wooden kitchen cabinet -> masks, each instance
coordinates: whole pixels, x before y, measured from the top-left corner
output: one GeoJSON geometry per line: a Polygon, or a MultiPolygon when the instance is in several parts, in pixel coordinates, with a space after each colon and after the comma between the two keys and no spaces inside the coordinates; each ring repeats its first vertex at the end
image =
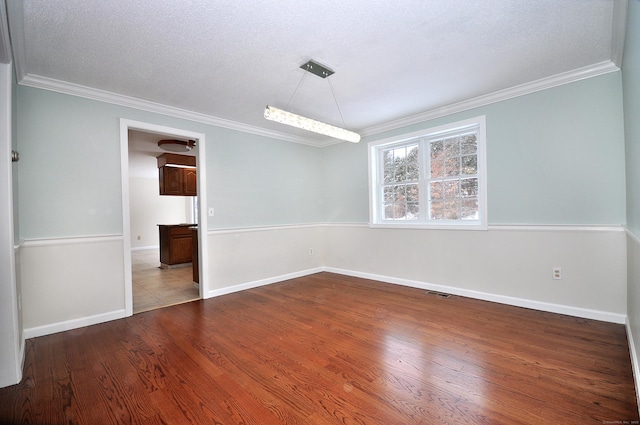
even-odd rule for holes
{"type": "Polygon", "coordinates": [[[197,182],[196,157],[190,156],[166,153],[157,157],[159,173],[159,189],[160,195],[189,196],[197,196],[197,182]]]}
{"type": "Polygon", "coordinates": [[[197,196],[197,174],[195,168],[183,168],[183,192],[184,196],[197,196]]]}
{"type": "Polygon", "coordinates": [[[181,224],[177,225],[158,225],[159,229],[160,245],[160,257],[161,267],[165,268],[182,264],[191,263],[193,255],[192,246],[192,224],[181,224]]]}
{"type": "Polygon", "coordinates": [[[167,166],[163,166],[159,168],[159,187],[160,195],[191,196],[197,196],[197,173],[195,168],[186,168],[167,166]]]}
{"type": "Polygon", "coordinates": [[[182,187],[181,168],[164,166],[159,168],[159,189],[160,195],[182,195],[182,187]]]}

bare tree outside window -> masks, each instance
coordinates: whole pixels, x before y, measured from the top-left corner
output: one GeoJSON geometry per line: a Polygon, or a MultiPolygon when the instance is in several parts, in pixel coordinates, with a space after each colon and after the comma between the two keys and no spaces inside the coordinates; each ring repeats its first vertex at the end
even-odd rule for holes
{"type": "Polygon", "coordinates": [[[375,223],[404,223],[408,225],[446,225],[467,224],[473,226],[486,226],[486,185],[484,165],[484,116],[464,122],[452,124],[450,128],[439,128],[431,134],[427,131],[401,141],[384,141],[371,143],[372,170],[378,170],[372,175],[375,205],[371,205],[375,223]]]}

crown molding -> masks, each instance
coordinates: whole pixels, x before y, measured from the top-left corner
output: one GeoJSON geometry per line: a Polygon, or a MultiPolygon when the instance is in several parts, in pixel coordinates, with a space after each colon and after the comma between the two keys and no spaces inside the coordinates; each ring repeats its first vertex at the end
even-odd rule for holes
{"type": "Polygon", "coordinates": [[[6,10],[4,2],[0,2],[0,63],[6,64],[10,64],[12,61],[12,57],[10,40],[8,28],[8,23],[6,10]]]}
{"type": "MultiPolygon", "coordinates": [[[[320,142],[305,138],[265,129],[213,116],[173,107],[132,97],[53,79],[28,74],[19,81],[21,85],[53,91],[160,114],[262,136],[317,147],[324,147],[339,143],[329,139],[320,142]]],[[[578,69],[474,98],[375,126],[369,127],[359,131],[362,136],[369,136],[411,125],[528,94],[619,70],[620,68],[610,61],[606,61],[595,65],[578,69]]]]}
{"type": "Polygon", "coordinates": [[[626,34],[628,6],[628,0],[614,0],[612,18],[612,36],[611,55],[612,61],[618,68],[622,67],[623,54],[626,34]]]}
{"type": "Polygon", "coordinates": [[[363,136],[369,136],[438,118],[471,109],[510,99],[585,79],[620,70],[612,61],[606,61],[594,65],[574,70],[495,92],[414,115],[367,128],[359,132],[363,136]]]}
{"type": "Polygon", "coordinates": [[[261,128],[213,116],[157,103],[111,92],[49,78],[28,74],[20,80],[21,85],[52,91],[117,105],[174,117],[220,127],[271,138],[318,147],[326,145],[310,139],[261,128]]]}
{"type": "Polygon", "coordinates": [[[340,142],[330,138],[319,141],[253,126],[209,115],[173,107],[128,96],[49,78],[26,73],[26,53],[24,29],[24,13],[22,3],[17,1],[7,1],[7,8],[8,19],[11,23],[9,30],[17,81],[21,85],[48,90],[52,91],[146,111],[243,132],[266,137],[317,147],[329,146],[340,142]]]}
{"type": "MultiPolygon", "coordinates": [[[[17,81],[22,85],[39,88],[146,111],[216,126],[261,136],[317,147],[325,147],[342,142],[330,138],[319,141],[253,126],[217,117],[101,90],[26,73],[26,55],[24,29],[24,15],[22,1],[6,1],[7,18],[11,23],[9,30],[17,81]]],[[[400,119],[362,129],[358,132],[363,136],[369,136],[494,103],[615,71],[621,68],[627,22],[628,0],[613,0],[611,60],[553,76],[438,108],[400,119]]]]}
{"type": "Polygon", "coordinates": [[[26,63],[26,54],[24,30],[24,14],[22,1],[6,1],[6,10],[8,23],[10,21],[9,30],[10,42],[12,50],[14,67],[15,67],[17,81],[20,82],[25,75],[26,63]]]}

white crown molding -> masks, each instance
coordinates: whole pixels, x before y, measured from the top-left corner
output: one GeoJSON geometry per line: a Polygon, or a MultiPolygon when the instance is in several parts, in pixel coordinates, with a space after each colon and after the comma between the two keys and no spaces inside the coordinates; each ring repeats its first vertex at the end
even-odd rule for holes
{"type": "Polygon", "coordinates": [[[65,94],[77,96],[89,99],[150,112],[202,123],[261,136],[318,147],[325,146],[313,140],[261,128],[217,117],[157,103],[115,93],[44,77],[28,74],[20,81],[21,85],[48,90],[65,94]]]}
{"type": "Polygon", "coordinates": [[[0,2],[0,62],[6,64],[11,63],[11,56],[12,58],[10,40],[8,28],[8,23],[6,10],[4,2],[0,2]]]}
{"type": "Polygon", "coordinates": [[[626,34],[628,6],[628,0],[614,0],[612,18],[612,36],[611,55],[612,61],[618,68],[622,68],[623,54],[626,34]]]}
{"type": "MultiPolygon", "coordinates": [[[[7,13],[11,25],[9,29],[17,80],[22,85],[48,90],[174,117],[266,137],[317,147],[325,147],[342,142],[330,139],[319,141],[253,126],[217,117],[84,86],[26,73],[26,64],[23,9],[22,3],[18,1],[7,1],[7,13]]],[[[369,136],[415,124],[452,114],[544,90],[558,86],[619,70],[621,66],[626,31],[628,0],[614,0],[612,19],[612,33],[611,60],[545,78],[431,110],[407,117],[362,129],[359,133],[363,136],[369,136]]]]}
{"type": "Polygon", "coordinates": [[[585,79],[620,70],[612,61],[606,61],[597,64],[581,68],[538,80],[488,94],[407,117],[363,129],[360,133],[363,136],[369,136],[438,118],[471,109],[510,99],[585,79]]]}
{"type": "Polygon", "coordinates": [[[10,41],[13,55],[13,61],[15,68],[17,81],[20,82],[26,74],[26,54],[24,30],[24,14],[22,1],[8,0],[6,2],[8,22],[12,22],[9,28],[10,41]]]}
{"type": "MultiPolygon", "coordinates": [[[[317,147],[329,146],[341,142],[335,142],[331,139],[320,142],[305,138],[265,129],[220,118],[123,95],[44,77],[36,76],[28,74],[19,81],[21,85],[53,91],[160,114],[266,137],[317,147]]],[[[611,60],[591,66],[582,68],[496,92],[382,124],[366,128],[359,132],[363,136],[368,136],[396,129],[509,99],[619,70],[611,60]]],[[[19,76],[19,65],[16,59],[16,68],[19,76]]]]}

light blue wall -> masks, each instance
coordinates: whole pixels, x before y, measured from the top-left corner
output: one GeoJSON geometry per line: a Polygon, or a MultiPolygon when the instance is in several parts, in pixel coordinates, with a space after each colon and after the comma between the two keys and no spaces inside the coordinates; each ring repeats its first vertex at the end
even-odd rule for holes
{"type": "Polygon", "coordinates": [[[51,237],[122,234],[119,131],[119,124],[113,106],[42,90],[18,87],[18,142],[21,155],[19,174],[19,193],[20,231],[21,238],[44,238],[51,237]]]}
{"type": "Polygon", "coordinates": [[[342,143],[323,148],[323,170],[325,209],[325,221],[335,223],[357,223],[368,222],[368,169],[367,138],[356,144],[342,143]]]}
{"type": "Polygon", "coordinates": [[[628,20],[622,69],[623,79],[625,126],[627,185],[627,229],[632,234],[627,237],[627,312],[629,327],[632,358],[636,380],[636,389],[638,393],[640,383],[638,379],[638,356],[640,352],[640,186],[640,25],[640,0],[630,0],[628,10],[628,20]]]}
{"type": "Polygon", "coordinates": [[[368,222],[367,142],[389,136],[482,115],[487,116],[488,200],[489,224],[573,224],[600,225],[625,223],[625,160],[621,73],[605,75],[516,98],[368,138],[359,144],[342,143],[322,149],[265,138],[203,124],[28,87],[18,86],[18,146],[22,156],[19,168],[19,195],[20,239],[117,234],[122,234],[120,165],[119,119],[124,118],[204,133],[207,140],[208,201],[217,214],[209,223],[209,229],[251,226],[329,222],[368,222]]]}
{"type": "Polygon", "coordinates": [[[321,151],[317,148],[289,142],[267,139],[263,137],[231,131],[225,131],[225,137],[217,142],[207,144],[213,148],[207,147],[207,178],[209,191],[208,201],[215,209],[215,216],[212,220],[215,227],[239,227],[269,225],[301,224],[322,222],[321,151]]]}
{"type": "Polygon", "coordinates": [[[627,178],[627,228],[640,239],[640,0],[630,0],[628,10],[628,22],[623,59],[623,75],[624,101],[627,178]]]}
{"type": "Polygon", "coordinates": [[[625,223],[625,162],[621,74],[616,72],[542,91],[366,138],[359,145],[341,144],[325,148],[324,157],[325,196],[327,200],[326,217],[329,222],[368,222],[368,210],[367,143],[394,135],[416,131],[486,114],[487,129],[488,207],[488,220],[490,224],[620,225],[625,223]]]}
{"type": "Polygon", "coordinates": [[[321,185],[321,152],[316,148],[247,134],[203,124],[43,90],[20,86],[17,93],[18,113],[18,144],[22,155],[19,172],[19,199],[20,237],[24,239],[122,234],[120,150],[119,119],[123,118],[203,133],[207,142],[208,203],[215,208],[216,215],[208,221],[210,229],[245,226],[322,222],[321,185]]]}

